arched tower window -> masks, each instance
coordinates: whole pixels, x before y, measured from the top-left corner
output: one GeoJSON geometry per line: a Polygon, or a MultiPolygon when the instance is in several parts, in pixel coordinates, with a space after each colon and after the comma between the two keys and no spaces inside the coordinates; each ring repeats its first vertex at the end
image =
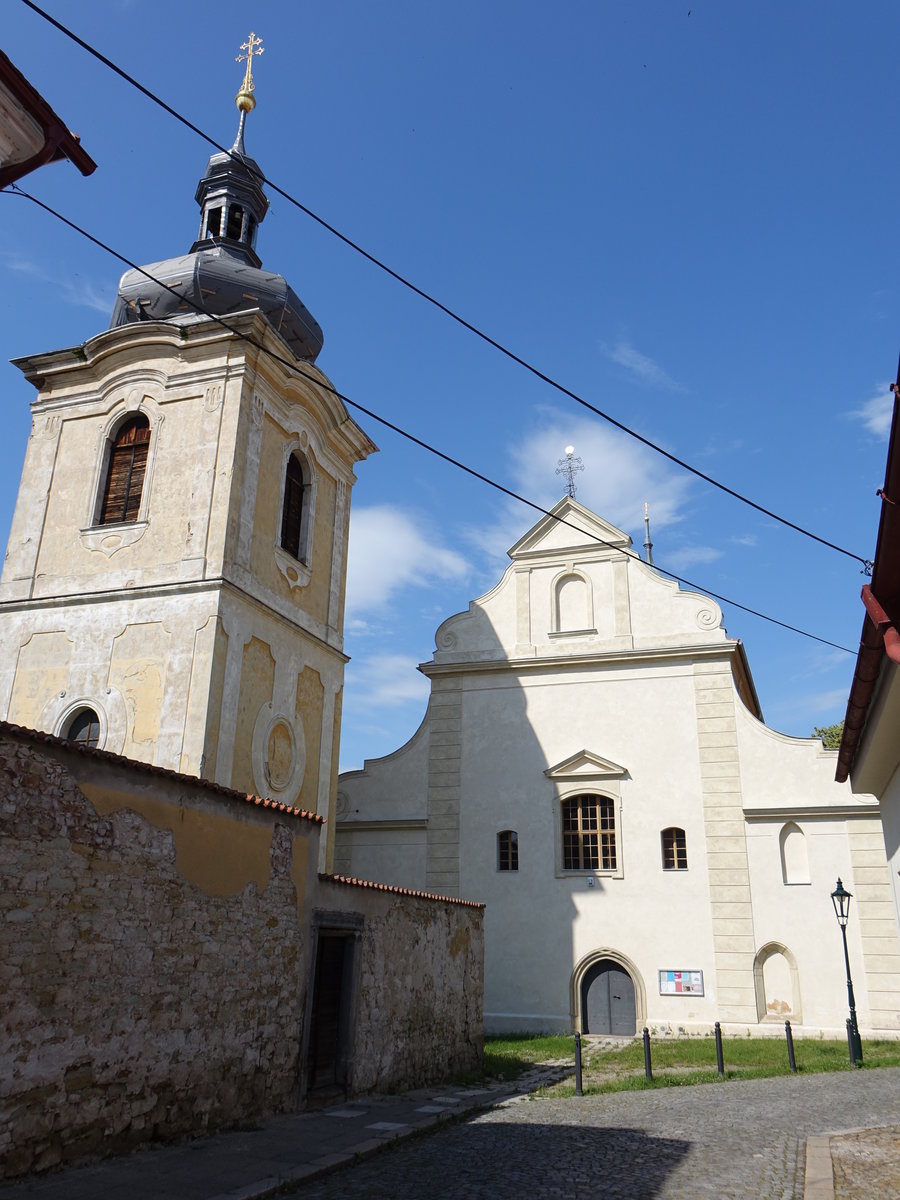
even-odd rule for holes
{"type": "Polygon", "coordinates": [[[307,462],[303,455],[296,451],[287,460],[284,488],[280,547],[299,561],[306,561],[309,508],[310,470],[307,462]]]}
{"type": "Polygon", "coordinates": [[[103,488],[98,523],[102,525],[137,521],[139,514],[150,443],[150,428],[148,419],[141,413],[120,424],[111,444],[103,488]]]}
{"type": "Polygon", "coordinates": [[[85,707],[77,711],[69,720],[61,735],[67,740],[91,748],[98,747],[100,740],[100,722],[98,714],[92,709],[85,707]]]}
{"type": "Polygon", "coordinates": [[[670,827],[662,831],[661,836],[662,863],[664,870],[687,870],[686,834],[683,829],[676,827],[670,827]]]}
{"type": "Polygon", "coordinates": [[[229,239],[237,241],[241,240],[244,218],[244,210],[241,205],[234,203],[229,205],[226,231],[225,236],[229,239]]]}

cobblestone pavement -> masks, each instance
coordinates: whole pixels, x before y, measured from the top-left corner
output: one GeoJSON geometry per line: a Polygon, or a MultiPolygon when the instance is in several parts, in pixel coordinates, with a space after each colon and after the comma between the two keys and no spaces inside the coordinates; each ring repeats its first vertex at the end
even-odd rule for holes
{"type": "Polygon", "coordinates": [[[832,1138],[830,1144],[834,1175],[834,1188],[835,1200],[869,1200],[873,1197],[900,1196],[900,1126],[886,1129],[864,1131],[832,1138]]]}
{"type": "MultiPolygon", "coordinates": [[[[372,1159],[291,1192],[303,1200],[505,1200],[509,1197],[623,1200],[787,1200],[803,1197],[806,1135],[900,1123],[900,1068],[880,1071],[743,1081],[573,1099],[527,1099],[509,1103],[475,1118],[392,1148],[372,1159]]],[[[900,1168],[894,1143],[886,1133],[878,1165],[862,1190],[836,1193],[844,1200],[896,1200],[900,1193],[900,1168]]]]}

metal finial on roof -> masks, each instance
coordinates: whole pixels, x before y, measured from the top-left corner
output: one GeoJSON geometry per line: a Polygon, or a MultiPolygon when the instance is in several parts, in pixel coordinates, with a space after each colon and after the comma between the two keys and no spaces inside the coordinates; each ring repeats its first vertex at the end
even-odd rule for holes
{"type": "Polygon", "coordinates": [[[569,497],[574,499],[576,493],[574,476],[576,472],[583,471],[584,467],[581,458],[574,455],[574,447],[570,445],[565,448],[565,458],[558,460],[557,475],[562,475],[566,477],[566,493],[569,497]]]}
{"type": "Polygon", "coordinates": [[[236,56],[235,62],[246,62],[246,67],[243,82],[236,98],[236,105],[243,115],[255,108],[256,102],[253,94],[255,89],[252,72],[252,60],[254,55],[259,56],[264,52],[261,38],[256,37],[255,33],[251,31],[246,42],[241,44],[240,49],[247,52],[236,56]]]}
{"type": "Polygon", "coordinates": [[[643,508],[645,531],[644,547],[645,549],[645,559],[649,565],[653,565],[652,548],[653,544],[650,537],[650,527],[649,504],[644,501],[643,508]]]}

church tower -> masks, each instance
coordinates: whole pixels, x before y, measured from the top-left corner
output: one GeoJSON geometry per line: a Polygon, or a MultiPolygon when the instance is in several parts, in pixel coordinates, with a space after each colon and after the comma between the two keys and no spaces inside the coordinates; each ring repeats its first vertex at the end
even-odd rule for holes
{"type": "MultiPolygon", "coordinates": [[[[352,466],[377,449],[351,418],[315,362],[322,345],[321,329],[282,276],[263,270],[255,242],[268,206],[260,168],[244,149],[245,118],[255,105],[251,67],[258,44],[251,34],[236,141],[230,153],[213,153],[196,193],[202,223],[188,254],[124,274],[109,329],[79,346],[16,360],[38,393],[0,589],[0,715],[7,720],[328,815],[334,806],[344,663],[343,618],[352,466]]],[[[331,864],[330,837],[322,866],[331,864]]]]}

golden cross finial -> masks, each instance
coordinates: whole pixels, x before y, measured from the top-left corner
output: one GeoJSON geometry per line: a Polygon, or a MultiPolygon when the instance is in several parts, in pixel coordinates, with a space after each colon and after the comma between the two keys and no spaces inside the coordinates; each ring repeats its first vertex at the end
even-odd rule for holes
{"type": "Polygon", "coordinates": [[[241,88],[236,98],[236,103],[241,112],[250,112],[255,106],[255,99],[253,95],[255,87],[252,75],[252,60],[255,55],[259,57],[264,51],[261,38],[256,37],[255,33],[251,31],[247,41],[241,44],[240,49],[247,52],[236,56],[235,62],[246,62],[246,66],[244,78],[241,88]]]}

